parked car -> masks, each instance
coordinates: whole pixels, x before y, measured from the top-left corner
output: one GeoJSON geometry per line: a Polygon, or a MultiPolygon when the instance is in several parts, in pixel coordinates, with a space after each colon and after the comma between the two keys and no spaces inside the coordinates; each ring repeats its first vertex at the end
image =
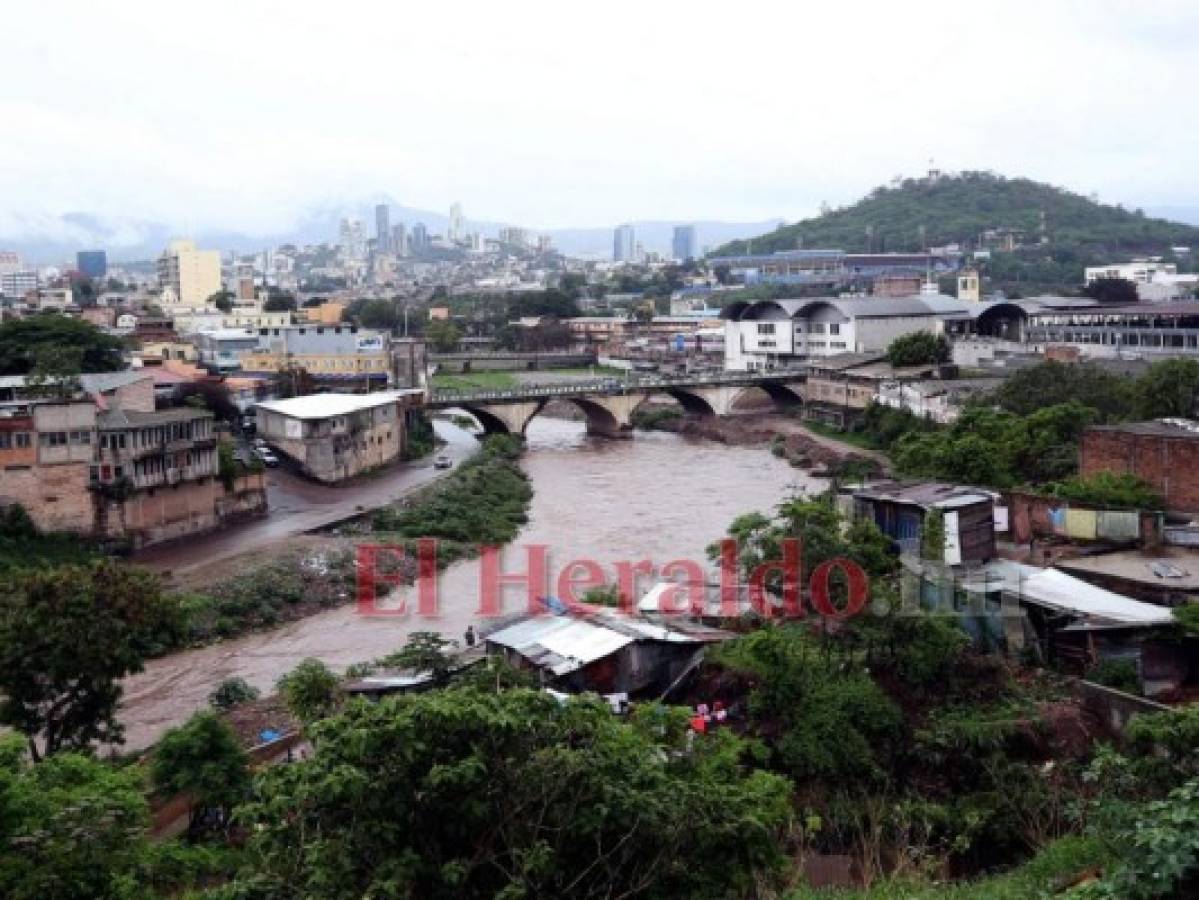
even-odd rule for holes
{"type": "Polygon", "coordinates": [[[267,447],[256,447],[254,452],[256,457],[265,465],[271,467],[279,465],[279,458],[267,447]]]}
{"type": "Polygon", "coordinates": [[[447,469],[452,467],[453,461],[448,455],[442,454],[436,457],[434,461],[434,467],[437,469],[447,469]]]}

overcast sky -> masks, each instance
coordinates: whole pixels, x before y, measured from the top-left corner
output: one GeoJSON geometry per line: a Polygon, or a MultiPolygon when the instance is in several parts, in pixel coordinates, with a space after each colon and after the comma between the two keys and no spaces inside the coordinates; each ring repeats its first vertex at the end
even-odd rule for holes
{"type": "Polygon", "coordinates": [[[180,228],[281,229],[307,209],[386,193],[405,205],[443,210],[459,199],[469,216],[547,227],[605,225],[636,218],[751,220],[809,215],[824,201],[843,204],[896,175],[922,173],[931,157],[942,169],[986,169],[1045,180],[1131,206],[1198,205],[1199,122],[1193,117],[1199,78],[1199,5],[1192,0],[992,2],[621,2],[327,2],[60,2],[37,0],[6,5],[0,69],[0,218],[77,211],[162,220],[180,228]]]}

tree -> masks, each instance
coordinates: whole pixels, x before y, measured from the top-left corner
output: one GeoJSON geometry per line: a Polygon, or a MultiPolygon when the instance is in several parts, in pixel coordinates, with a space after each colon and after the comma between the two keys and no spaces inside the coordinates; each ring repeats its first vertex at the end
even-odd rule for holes
{"type": "Polygon", "coordinates": [[[155,788],[164,798],[185,794],[191,801],[189,830],[194,834],[205,824],[224,830],[228,823],[230,811],[247,795],[250,782],[248,757],[230,726],[211,711],[202,711],[193,715],[184,725],[168,730],[154,749],[150,770],[155,788]]]}
{"type": "Polygon", "coordinates": [[[277,687],[283,698],[289,712],[302,722],[309,724],[334,713],[341,700],[341,692],[337,678],[322,661],[314,658],[306,658],[294,669],[279,679],[277,687]]]}
{"type": "Polygon", "coordinates": [[[790,815],[787,780],[739,765],[744,745],[727,730],[704,738],[686,751],[686,711],[647,706],[626,723],[598,699],[573,699],[564,704],[535,690],[484,691],[461,687],[350,706],[344,714],[316,725],[317,751],[309,760],[266,770],[256,784],[256,798],[240,812],[251,833],[250,850],[261,899],[316,895],[329,900],[369,897],[475,898],[496,897],[742,896],[770,878],[780,861],[776,838],[790,815]]]}
{"type": "Polygon", "coordinates": [[[1117,422],[1132,415],[1135,402],[1134,383],[1127,377],[1109,372],[1090,362],[1063,364],[1053,360],[1041,364],[1018,370],[1003,381],[992,397],[993,401],[1004,409],[1020,415],[1027,415],[1045,407],[1074,401],[1096,411],[1099,422],[1117,422]]]}
{"type": "Polygon", "coordinates": [[[1050,486],[1054,495],[1065,499],[1098,506],[1131,509],[1158,510],[1164,507],[1163,498],[1146,482],[1134,474],[1103,471],[1087,476],[1074,476],[1050,486]]]}
{"type": "Polygon", "coordinates": [[[208,304],[214,306],[222,312],[227,314],[232,311],[233,306],[234,294],[227,290],[220,290],[209,296],[207,300],[208,304]]]}
{"type": "Polygon", "coordinates": [[[50,350],[70,350],[79,354],[80,372],[86,373],[118,371],[124,368],[124,346],[120,339],[104,332],[84,320],[71,318],[55,313],[40,313],[33,316],[5,321],[0,326],[0,375],[23,375],[33,371],[39,356],[50,350]]]}
{"type": "Polygon", "coordinates": [[[425,330],[425,338],[435,351],[446,353],[454,351],[458,347],[461,335],[459,330],[455,324],[446,320],[434,320],[429,322],[425,330]]]}
{"type": "Polygon", "coordinates": [[[940,364],[948,361],[950,357],[950,348],[948,342],[944,336],[925,331],[920,331],[898,337],[892,341],[887,350],[887,359],[892,366],[901,367],[940,364]]]}
{"type": "Polygon", "coordinates": [[[1101,277],[1090,282],[1083,288],[1083,294],[1102,303],[1125,305],[1135,304],[1139,302],[1139,297],[1135,283],[1126,279],[1115,277],[1101,277]]]}
{"type": "Polygon", "coordinates": [[[212,708],[222,712],[226,712],[242,704],[256,700],[260,695],[259,691],[243,679],[239,677],[232,677],[222,681],[209,695],[209,703],[212,708]]]}
{"type": "Polygon", "coordinates": [[[141,670],[146,657],[170,644],[181,629],[181,616],[175,603],[162,596],[157,579],[149,573],[104,560],[87,565],[17,572],[0,589],[0,721],[28,737],[31,755],[36,759],[67,749],[83,749],[95,743],[120,743],[123,729],[115,717],[122,693],[120,679],[141,670]]]}
{"type": "Polygon", "coordinates": [[[217,419],[231,423],[237,423],[241,417],[241,411],[232,400],[229,390],[223,382],[204,380],[185,383],[178,388],[176,396],[183,402],[193,401],[201,408],[212,412],[217,419]]]}
{"type": "Polygon", "coordinates": [[[1179,417],[1191,417],[1195,414],[1196,400],[1199,395],[1199,360],[1181,358],[1165,360],[1155,363],[1136,382],[1137,414],[1142,418],[1179,417]]]}
{"type": "Polygon", "coordinates": [[[297,307],[297,302],[294,295],[286,292],[280,291],[275,288],[271,288],[267,299],[263,305],[263,310],[267,312],[273,312],[294,311],[297,307]]]}
{"type": "Polygon", "coordinates": [[[401,314],[398,306],[395,301],[380,299],[361,299],[353,302],[346,311],[346,316],[356,321],[363,327],[393,331],[401,321],[401,314]]]}
{"type": "Polygon", "coordinates": [[[435,632],[419,631],[412,633],[402,649],[381,660],[382,665],[411,669],[417,672],[431,672],[435,684],[443,685],[448,681],[454,659],[450,651],[457,647],[457,642],[445,639],[435,632]]]}
{"type": "Polygon", "coordinates": [[[13,900],[125,900],[135,895],[130,892],[147,849],[144,834],[149,814],[136,767],[116,768],[80,754],[63,753],[33,766],[24,758],[20,736],[0,736],[0,895],[13,900]]]}

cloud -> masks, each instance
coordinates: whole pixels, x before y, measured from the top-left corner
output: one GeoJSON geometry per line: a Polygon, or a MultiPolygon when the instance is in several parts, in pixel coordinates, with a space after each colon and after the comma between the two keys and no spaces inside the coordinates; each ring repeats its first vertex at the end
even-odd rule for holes
{"type": "Polygon", "coordinates": [[[820,202],[845,203],[896,174],[920,172],[932,157],[943,168],[987,168],[1046,180],[1131,205],[1199,204],[1188,176],[1199,145],[1199,126],[1180,114],[1198,77],[1199,14],[1185,2],[1057,2],[869,4],[659,2],[414,4],[215,1],[187,8],[132,0],[107,6],[81,2],[19,4],[7,12],[7,49],[0,59],[5,140],[0,143],[0,227],[50,228],[53,216],[83,209],[122,221],[163,220],[179,230],[226,228],[257,234],[282,230],[312,207],[383,192],[410,206],[441,209],[460,199],[472,216],[550,227],[596,225],[640,218],[795,218],[814,212],[820,202]]]}

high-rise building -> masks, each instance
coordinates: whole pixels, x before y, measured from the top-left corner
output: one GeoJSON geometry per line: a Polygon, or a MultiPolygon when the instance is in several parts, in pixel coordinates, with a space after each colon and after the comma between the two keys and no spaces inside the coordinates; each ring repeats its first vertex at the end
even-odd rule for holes
{"type": "Polygon", "coordinates": [[[613,260],[619,262],[632,262],[635,258],[635,234],[632,225],[626,223],[621,225],[614,230],[613,260]]]}
{"type": "Polygon", "coordinates": [[[340,250],[343,262],[358,261],[364,260],[366,256],[366,243],[363,225],[360,220],[343,218],[340,223],[339,236],[340,250]]]}
{"type": "Polygon", "coordinates": [[[424,252],[428,247],[429,241],[427,228],[424,223],[418,222],[412,227],[411,246],[411,250],[414,255],[418,255],[424,252]]]}
{"type": "Polygon", "coordinates": [[[94,251],[81,251],[77,253],[76,267],[78,272],[85,277],[98,279],[107,276],[107,263],[106,252],[102,250],[94,251]]]}
{"type": "Polygon", "coordinates": [[[389,206],[385,204],[378,204],[375,208],[376,238],[376,250],[381,253],[387,253],[392,251],[391,240],[391,233],[389,221],[389,206]]]}
{"type": "Polygon", "coordinates": [[[158,260],[158,280],[163,292],[163,304],[174,304],[196,308],[203,307],[210,296],[222,290],[220,253],[214,250],[206,251],[196,249],[194,242],[189,240],[179,240],[171,243],[158,260]]]}
{"type": "Polygon", "coordinates": [[[464,237],[464,227],[463,212],[461,204],[457,202],[451,205],[449,213],[449,219],[447,231],[447,239],[451,242],[456,242],[464,237]]]}
{"type": "Polygon", "coordinates": [[[391,246],[392,252],[399,256],[407,256],[409,251],[406,231],[404,223],[397,223],[392,230],[391,246]]]}
{"type": "Polygon", "coordinates": [[[672,245],[672,255],[675,260],[683,262],[697,258],[697,249],[696,229],[694,225],[674,226],[672,245]]]}

